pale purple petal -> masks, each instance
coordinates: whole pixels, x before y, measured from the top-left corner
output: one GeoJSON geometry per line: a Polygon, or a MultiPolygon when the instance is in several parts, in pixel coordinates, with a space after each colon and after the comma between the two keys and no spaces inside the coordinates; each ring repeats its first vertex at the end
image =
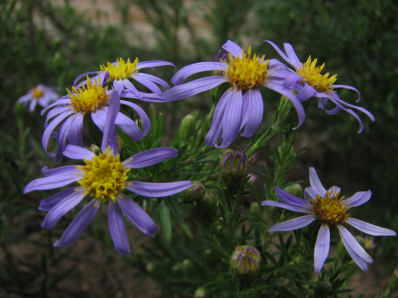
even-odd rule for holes
{"type": "Polygon", "coordinates": [[[330,230],[328,226],[329,225],[323,224],[319,230],[315,246],[314,257],[314,268],[316,273],[320,273],[329,253],[330,243],[330,230]]]}
{"type": "MultiPolygon", "coordinates": [[[[282,85],[283,87],[288,89],[292,87],[298,81],[302,80],[302,77],[296,73],[284,71],[280,71],[279,73],[281,73],[283,75],[284,79],[284,81],[282,85]]],[[[315,89],[311,87],[313,91],[313,95],[312,93],[307,99],[315,94],[316,90],[315,89]]],[[[300,95],[301,91],[300,92],[297,96],[297,98],[301,101],[303,101],[300,95]]],[[[308,83],[307,85],[309,86],[308,83]]],[[[302,95],[304,95],[303,93],[302,95]]]]}
{"type": "MultiPolygon", "coordinates": [[[[87,75],[98,74],[98,71],[90,71],[92,72],[87,72],[80,75],[76,77],[74,81],[73,82],[73,86],[76,86],[78,81],[82,78],[84,77],[84,79],[87,75]]],[[[78,85],[86,84],[86,81],[82,82],[78,85]]]]}
{"type": "Polygon", "coordinates": [[[304,199],[308,204],[309,207],[311,203],[311,197],[307,191],[306,190],[308,189],[305,189],[304,194],[304,199]]]}
{"type": "MultiPolygon", "coordinates": [[[[142,98],[140,98],[141,101],[150,102],[166,102],[161,94],[141,92],[142,98]]],[[[123,89],[120,96],[122,98],[129,98],[138,99],[136,95],[129,90],[123,89]]]]}
{"type": "Polygon", "coordinates": [[[45,129],[48,125],[48,121],[55,116],[68,110],[70,110],[70,107],[66,106],[59,106],[53,109],[47,114],[46,118],[45,129]]]}
{"type": "Polygon", "coordinates": [[[143,138],[145,136],[144,135],[139,126],[132,120],[128,117],[121,113],[120,112],[117,116],[115,124],[128,136],[135,141],[137,141],[143,138]]]}
{"type": "Polygon", "coordinates": [[[51,229],[63,216],[78,204],[80,203],[85,196],[84,192],[84,188],[79,190],[74,192],[56,204],[46,215],[41,225],[41,227],[47,230],[51,229]]]}
{"type": "Polygon", "coordinates": [[[240,135],[244,137],[249,137],[255,134],[260,125],[262,121],[263,117],[264,106],[262,96],[258,89],[251,89],[246,92],[243,97],[243,114],[242,118],[241,129],[245,126],[244,131],[240,135]]]}
{"type": "Polygon", "coordinates": [[[290,64],[293,66],[297,69],[301,67],[301,65],[302,65],[293,48],[290,43],[284,43],[285,52],[286,52],[289,59],[292,63],[290,64]]]}
{"type": "Polygon", "coordinates": [[[228,52],[234,57],[238,57],[242,58],[242,48],[238,45],[230,40],[229,40],[221,47],[228,52]]]}
{"type": "Polygon", "coordinates": [[[358,94],[358,100],[357,98],[356,102],[359,102],[361,98],[361,94],[360,94],[359,90],[351,86],[345,85],[331,85],[331,88],[343,88],[353,90],[357,92],[358,94]]]}
{"type": "Polygon", "coordinates": [[[63,96],[67,98],[62,98],[62,97],[46,108],[42,110],[40,114],[41,114],[42,117],[47,111],[49,109],[55,106],[59,106],[64,105],[70,103],[70,98],[66,96],[63,96]]]}
{"type": "Polygon", "coordinates": [[[126,186],[126,188],[132,192],[142,196],[149,197],[154,197],[156,198],[169,196],[178,193],[191,187],[193,182],[189,181],[168,182],[160,183],[151,183],[135,181],[131,181],[132,185],[126,186]]]}
{"type": "Polygon", "coordinates": [[[212,76],[198,79],[184,84],[173,87],[163,93],[163,98],[167,101],[173,101],[182,99],[193,96],[197,94],[214,88],[223,83],[228,82],[228,78],[225,76],[212,76]]]}
{"type": "Polygon", "coordinates": [[[156,148],[147,150],[134,155],[130,158],[123,162],[123,167],[126,168],[134,168],[134,169],[147,167],[161,162],[168,159],[176,157],[178,152],[177,149],[168,147],[162,147],[160,148],[156,148]]]}
{"type": "Polygon", "coordinates": [[[62,200],[67,197],[71,195],[75,192],[76,188],[77,187],[72,187],[59,192],[45,200],[41,200],[40,203],[39,207],[38,209],[42,211],[49,211],[62,200]]]}
{"type": "Polygon", "coordinates": [[[283,208],[291,211],[305,213],[310,213],[309,209],[307,208],[299,207],[295,206],[285,203],[278,202],[270,200],[266,200],[261,203],[261,206],[273,206],[283,208]]]}
{"type": "Polygon", "coordinates": [[[153,75],[148,74],[144,73],[137,73],[133,75],[133,79],[134,78],[137,76],[142,77],[153,82],[158,84],[166,88],[167,89],[171,88],[170,87],[168,83],[162,79],[159,78],[153,75]]]}
{"type": "Polygon", "coordinates": [[[225,64],[220,62],[199,62],[201,63],[196,63],[186,66],[181,69],[172,77],[171,81],[174,85],[178,85],[182,83],[186,78],[192,75],[200,72],[209,71],[227,71],[229,67],[225,64]]]}
{"type": "Polygon", "coordinates": [[[308,84],[304,84],[304,86],[299,92],[297,95],[298,100],[301,101],[301,102],[306,100],[309,99],[315,95],[317,91],[316,91],[314,87],[313,87],[308,84]]]}
{"type": "Polygon", "coordinates": [[[57,175],[46,177],[36,179],[27,184],[24,190],[24,194],[25,194],[32,191],[39,190],[46,190],[53,189],[65,186],[78,180],[81,179],[81,176],[77,174],[73,173],[66,173],[68,174],[57,175]]]}
{"type": "Polygon", "coordinates": [[[116,198],[118,204],[123,212],[130,221],[143,233],[151,237],[160,230],[155,223],[147,213],[136,203],[133,200],[122,194],[121,196],[116,198]]]}
{"type": "Polygon", "coordinates": [[[225,109],[223,120],[223,130],[221,139],[221,145],[214,144],[216,148],[225,148],[231,144],[238,135],[240,130],[242,118],[242,94],[241,90],[231,91],[229,90],[225,91],[232,93],[228,101],[228,103],[225,109]]]}
{"type": "Polygon", "coordinates": [[[355,262],[363,271],[367,271],[368,270],[368,266],[366,262],[354,252],[354,251],[350,246],[346,240],[342,238],[342,241],[349,254],[355,262]]]}
{"type": "Polygon", "coordinates": [[[355,193],[355,194],[348,199],[345,203],[348,206],[352,207],[356,207],[361,205],[367,202],[371,197],[372,193],[369,189],[369,191],[363,191],[355,193]]]}
{"type": "Polygon", "coordinates": [[[65,166],[54,168],[55,169],[50,169],[46,166],[42,168],[42,172],[43,172],[45,176],[64,175],[64,174],[77,173],[79,174],[83,171],[76,168],[78,167],[75,165],[67,165],[69,166],[65,166]]]}
{"type": "Polygon", "coordinates": [[[136,89],[136,87],[128,80],[126,79],[122,81],[123,84],[125,88],[132,92],[133,93],[137,96],[137,99],[141,99],[142,97],[142,96],[141,92],[136,89]]]}
{"type": "Polygon", "coordinates": [[[169,65],[175,67],[175,66],[173,63],[165,61],[159,60],[152,60],[148,61],[138,62],[137,65],[136,69],[151,68],[157,67],[160,66],[164,66],[169,65]]]}
{"type": "Polygon", "coordinates": [[[206,144],[210,146],[214,146],[214,145],[217,141],[221,135],[222,129],[222,121],[224,116],[225,110],[231,96],[232,96],[232,92],[231,92],[226,91],[221,97],[217,105],[215,110],[211,127],[206,137],[206,144]]]}
{"type": "Polygon", "coordinates": [[[119,206],[117,203],[113,202],[113,200],[109,200],[108,213],[108,221],[111,237],[117,252],[120,255],[131,253],[130,252],[129,244],[124,224],[123,215],[119,206]]]}
{"type": "Polygon", "coordinates": [[[83,122],[84,114],[82,113],[77,113],[74,115],[70,117],[72,118],[68,132],[68,137],[70,144],[75,145],[82,147],[84,146],[83,141],[83,122]]]}
{"type": "Polygon", "coordinates": [[[343,240],[349,245],[356,254],[366,262],[370,264],[370,263],[374,263],[372,259],[369,255],[350,232],[344,227],[340,225],[337,225],[340,235],[342,239],[343,240]]]}
{"type": "Polygon", "coordinates": [[[81,147],[74,145],[67,145],[63,153],[66,157],[73,159],[84,160],[82,159],[91,160],[94,158],[95,154],[91,151],[81,147]]]}
{"type": "Polygon", "coordinates": [[[297,197],[283,190],[276,186],[274,188],[277,194],[278,200],[279,198],[282,202],[298,207],[305,208],[309,208],[308,203],[304,200],[297,197]]]}
{"type": "Polygon", "coordinates": [[[268,230],[268,232],[286,231],[290,231],[294,230],[299,229],[308,225],[317,219],[318,218],[314,215],[306,215],[290,220],[271,226],[268,230]]]}
{"type": "MultiPolygon", "coordinates": [[[[334,103],[338,102],[339,103],[343,106],[346,106],[357,110],[365,114],[374,122],[375,120],[375,118],[372,113],[371,113],[367,110],[361,107],[356,106],[343,101],[340,98],[336,92],[333,92],[328,98],[334,102],[334,103]]],[[[347,111],[352,111],[348,109],[347,109],[347,111]]],[[[352,113],[354,113],[353,111],[352,113]]]]}
{"type": "Polygon", "coordinates": [[[312,198],[317,198],[315,197],[319,194],[318,192],[315,188],[311,187],[307,187],[306,189],[305,187],[305,193],[306,193],[312,198]]]}
{"type": "Polygon", "coordinates": [[[103,151],[104,153],[109,146],[115,157],[118,153],[117,143],[116,138],[117,134],[115,126],[115,122],[120,110],[120,100],[118,92],[112,92],[109,103],[106,120],[105,121],[105,125],[103,134],[103,138],[101,146],[102,153],[103,151]]]}
{"type": "Polygon", "coordinates": [[[332,187],[328,189],[329,193],[335,193],[333,194],[339,193],[341,192],[341,188],[336,186],[332,186],[332,187]]]}
{"type": "Polygon", "coordinates": [[[132,75],[132,78],[138,82],[145,86],[150,90],[155,93],[162,93],[161,89],[154,83],[151,80],[139,73],[132,75]]]}
{"type": "Polygon", "coordinates": [[[22,103],[24,103],[31,100],[33,96],[32,95],[32,91],[29,91],[28,94],[25,95],[21,97],[17,100],[17,102],[22,103]]]}
{"type": "Polygon", "coordinates": [[[59,247],[66,247],[72,244],[83,232],[91,222],[98,210],[101,204],[96,200],[98,199],[94,199],[84,207],[74,219],[71,224],[67,227],[60,240],[55,242],[54,246],[59,247]]]}
{"type": "Polygon", "coordinates": [[[379,227],[375,225],[367,223],[363,221],[353,218],[349,218],[345,221],[354,227],[359,230],[370,235],[377,236],[395,236],[398,234],[394,231],[389,229],[379,227]]]}
{"type": "MultiPolygon", "coordinates": [[[[114,80],[113,85],[114,89],[117,90],[117,91],[120,95],[125,89],[124,90],[124,85],[122,80],[114,80]]],[[[135,95],[136,95],[136,93],[132,93],[135,95]]],[[[139,97],[135,97],[133,98],[137,98],[139,97]]],[[[129,92],[131,92],[130,90],[129,92]]]]}
{"type": "Polygon", "coordinates": [[[315,189],[320,196],[323,197],[326,195],[326,190],[323,186],[314,168],[312,167],[309,169],[310,173],[310,183],[312,188],[315,189]]]}
{"type": "Polygon", "coordinates": [[[149,118],[143,109],[139,106],[131,102],[126,101],[124,100],[120,100],[120,103],[128,106],[134,109],[137,114],[138,114],[142,121],[144,130],[143,132],[143,136],[146,136],[149,132],[151,128],[151,123],[149,118]]]}
{"type": "Polygon", "coordinates": [[[31,112],[31,114],[34,110],[37,104],[37,100],[34,99],[30,102],[29,107],[29,112],[31,112]]]}
{"type": "Polygon", "coordinates": [[[57,163],[61,162],[63,156],[63,152],[67,144],[67,139],[69,132],[70,125],[72,121],[72,117],[75,115],[71,115],[73,116],[67,118],[60,126],[58,132],[59,133],[55,136],[57,140],[57,150],[55,155],[54,160],[57,163]]]}
{"type": "Polygon", "coordinates": [[[91,117],[96,126],[103,132],[105,128],[105,123],[108,110],[108,107],[104,106],[100,109],[96,110],[96,112],[95,113],[91,113],[91,117]]]}
{"type": "Polygon", "coordinates": [[[287,57],[283,51],[273,42],[268,40],[263,40],[266,42],[267,42],[273,46],[274,48],[280,55],[284,60],[290,64],[295,67],[294,63],[293,62],[292,60],[287,57]]]}

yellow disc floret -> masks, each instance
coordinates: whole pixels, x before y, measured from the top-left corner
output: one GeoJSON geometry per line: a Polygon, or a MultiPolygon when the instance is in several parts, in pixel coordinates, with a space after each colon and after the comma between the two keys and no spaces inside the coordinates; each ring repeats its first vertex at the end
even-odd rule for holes
{"type": "Polygon", "coordinates": [[[298,73],[302,78],[306,79],[306,82],[313,87],[319,92],[332,92],[333,88],[331,86],[336,80],[337,75],[333,75],[333,76],[329,78],[329,72],[322,76],[321,72],[326,64],[316,67],[317,59],[312,60],[310,55],[308,59],[297,71],[297,75],[298,73]]]}
{"type": "Polygon", "coordinates": [[[338,198],[340,194],[339,192],[333,192],[327,191],[326,195],[322,198],[319,194],[314,198],[311,199],[314,214],[315,214],[322,223],[330,225],[334,225],[341,224],[345,222],[349,215],[350,214],[345,213],[351,208],[344,205],[344,197],[338,198]]]}
{"type": "Polygon", "coordinates": [[[87,86],[83,85],[83,87],[77,89],[74,87],[72,87],[74,94],[73,94],[67,89],[68,94],[71,101],[71,105],[76,112],[84,112],[82,113],[90,112],[94,112],[100,108],[104,105],[108,103],[109,99],[109,94],[108,96],[106,92],[108,87],[102,87],[95,79],[93,84],[87,76],[87,86]]]}
{"type": "Polygon", "coordinates": [[[133,74],[137,73],[138,71],[136,68],[139,61],[137,57],[133,63],[131,63],[129,58],[128,57],[127,63],[121,58],[117,61],[116,65],[114,65],[108,62],[107,66],[103,65],[99,66],[102,72],[108,71],[110,77],[108,81],[118,80],[122,80],[130,78],[133,74]]]}
{"type": "Polygon", "coordinates": [[[77,181],[82,187],[86,189],[86,193],[101,200],[111,199],[115,202],[115,196],[125,188],[128,177],[127,173],[131,170],[129,169],[124,169],[123,165],[120,161],[120,155],[115,156],[108,146],[105,152],[98,155],[91,160],[84,160],[86,164],[85,166],[78,166],[77,168],[83,171],[82,177],[83,178],[77,181]]]}
{"type": "Polygon", "coordinates": [[[43,90],[42,90],[39,88],[35,87],[34,89],[33,87],[32,93],[32,97],[37,100],[44,96],[44,94],[43,90]]]}
{"type": "Polygon", "coordinates": [[[230,53],[229,56],[228,70],[223,74],[229,78],[229,83],[235,87],[233,88],[244,90],[255,88],[257,88],[267,81],[267,68],[269,60],[264,61],[265,55],[262,56],[261,59],[255,54],[251,58],[251,47],[249,47],[247,56],[242,49],[242,57],[238,57],[234,58],[230,53]]]}

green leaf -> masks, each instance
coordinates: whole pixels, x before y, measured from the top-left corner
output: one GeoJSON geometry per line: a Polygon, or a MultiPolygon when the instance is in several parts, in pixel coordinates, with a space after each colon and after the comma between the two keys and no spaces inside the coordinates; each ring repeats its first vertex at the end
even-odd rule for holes
{"type": "Polygon", "coordinates": [[[162,201],[159,205],[159,214],[160,220],[161,230],[165,238],[167,243],[171,243],[170,242],[172,235],[172,227],[171,222],[170,211],[167,205],[163,199],[162,201]]]}

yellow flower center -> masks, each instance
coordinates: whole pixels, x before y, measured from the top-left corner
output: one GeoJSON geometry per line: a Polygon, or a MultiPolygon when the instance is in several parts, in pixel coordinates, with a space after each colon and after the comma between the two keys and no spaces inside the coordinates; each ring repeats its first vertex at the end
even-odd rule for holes
{"type": "Polygon", "coordinates": [[[314,213],[322,223],[326,224],[331,225],[341,224],[345,222],[349,215],[345,212],[351,208],[345,205],[343,201],[345,197],[338,198],[340,194],[339,192],[331,192],[327,191],[326,195],[323,197],[317,195],[316,198],[312,198],[311,201],[314,213]]]}
{"type": "Polygon", "coordinates": [[[68,94],[71,101],[71,105],[76,112],[84,112],[82,113],[90,112],[94,112],[100,108],[104,105],[108,103],[109,97],[106,93],[107,87],[103,88],[102,85],[98,84],[99,78],[98,81],[94,80],[94,85],[90,80],[87,75],[87,85],[83,85],[82,87],[77,89],[73,86],[72,88],[74,95],[67,89],[68,94]]]}
{"type": "Polygon", "coordinates": [[[100,66],[101,71],[103,72],[107,71],[109,73],[110,77],[108,81],[118,80],[122,80],[130,78],[132,75],[138,72],[138,70],[136,70],[137,64],[139,61],[137,57],[133,63],[131,63],[129,58],[128,57],[127,63],[121,58],[118,60],[116,65],[111,64],[108,61],[107,66],[103,65],[100,66]]]}
{"type": "Polygon", "coordinates": [[[120,161],[120,155],[115,156],[108,146],[105,152],[98,155],[91,160],[84,160],[86,164],[85,166],[78,166],[77,169],[83,170],[82,179],[77,181],[82,187],[86,189],[86,193],[101,200],[111,199],[115,202],[115,196],[125,188],[126,184],[125,182],[128,178],[127,174],[131,169],[124,169],[123,165],[120,161]]]}
{"type": "Polygon", "coordinates": [[[267,75],[267,68],[269,60],[264,61],[265,55],[262,56],[261,59],[255,54],[251,58],[251,47],[250,45],[246,56],[242,48],[242,58],[238,57],[234,58],[230,53],[228,57],[230,61],[228,65],[228,70],[223,74],[229,78],[229,83],[235,87],[233,88],[244,90],[255,88],[257,88],[261,85],[268,80],[267,75]]]}
{"type": "Polygon", "coordinates": [[[331,86],[336,80],[337,75],[333,75],[333,76],[329,78],[329,73],[324,74],[326,75],[321,75],[321,72],[326,64],[316,67],[317,59],[311,60],[311,56],[309,56],[308,60],[295,72],[305,79],[307,83],[313,87],[319,92],[332,92],[333,88],[331,86]]]}
{"type": "Polygon", "coordinates": [[[44,92],[40,89],[35,87],[32,91],[32,97],[37,100],[44,96],[44,92]]]}

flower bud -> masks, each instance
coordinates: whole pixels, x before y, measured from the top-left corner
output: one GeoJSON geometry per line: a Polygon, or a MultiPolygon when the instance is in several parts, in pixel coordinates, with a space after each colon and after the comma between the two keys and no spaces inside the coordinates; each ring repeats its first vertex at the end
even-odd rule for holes
{"type": "Polygon", "coordinates": [[[193,186],[181,193],[181,198],[184,202],[189,203],[191,203],[199,201],[203,199],[204,195],[206,190],[204,186],[201,182],[193,182],[193,186]]]}
{"type": "Polygon", "coordinates": [[[193,296],[195,298],[205,298],[210,297],[208,291],[203,287],[199,287],[201,288],[196,289],[193,296]]]}
{"type": "Polygon", "coordinates": [[[255,248],[249,245],[244,245],[242,246],[236,246],[235,250],[232,255],[230,259],[230,270],[233,277],[234,282],[239,284],[239,286],[244,287],[250,286],[250,285],[254,280],[260,270],[261,258],[259,251],[255,248]]]}
{"type": "Polygon", "coordinates": [[[261,219],[261,211],[262,211],[259,203],[257,202],[253,202],[250,207],[249,210],[249,217],[255,219],[261,219]]]}
{"type": "Polygon", "coordinates": [[[196,207],[195,209],[197,218],[200,223],[207,227],[211,225],[214,221],[216,217],[217,213],[217,209],[218,201],[214,194],[209,191],[206,191],[204,195],[201,199],[196,202],[196,207]]]}
{"type": "Polygon", "coordinates": [[[371,251],[378,245],[374,243],[374,239],[373,236],[366,235],[364,238],[364,243],[365,241],[364,246],[365,250],[370,251],[371,251]]]}
{"type": "Polygon", "coordinates": [[[251,160],[249,161],[246,155],[242,149],[238,147],[239,150],[227,152],[223,158],[220,164],[220,181],[221,187],[227,199],[232,199],[235,194],[238,197],[242,196],[242,195],[245,190],[248,179],[248,175],[249,167],[251,160]]]}
{"type": "Polygon", "coordinates": [[[195,134],[196,130],[196,120],[194,116],[189,114],[182,119],[180,127],[178,133],[181,140],[187,140],[195,134]]]}
{"type": "Polygon", "coordinates": [[[285,188],[284,187],[284,192],[285,191],[297,197],[302,198],[303,198],[303,194],[304,195],[302,186],[299,184],[294,184],[289,186],[285,188]]]}
{"type": "Polygon", "coordinates": [[[314,293],[314,297],[324,298],[328,297],[328,296],[332,289],[332,284],[326,281],[321,281],[315,286],[314,293]]]}

